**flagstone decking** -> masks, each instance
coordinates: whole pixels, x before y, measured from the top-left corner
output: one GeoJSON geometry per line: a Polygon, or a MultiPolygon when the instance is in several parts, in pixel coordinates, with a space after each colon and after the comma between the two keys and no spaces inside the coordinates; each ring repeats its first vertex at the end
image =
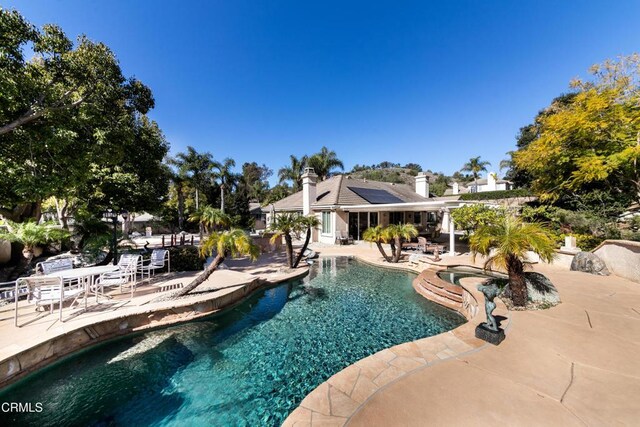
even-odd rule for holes
{"type": "MultiPolygon", "coordinates": [[[[308,396],[284,423],[288,426],[348,426],[503,425],[533,426],[564,425],[638,425],[640,416],[640,284],[614,276],[604,277],[569,271],[550,265],[536,265],[534,269],[548,276],[559,290],[563,303],[548,310],[508,312],[507,338],[499,347],[474,342],[472,328],[485,319],[482,310],[473,321],[445,334],[397,346],[360,361],[335,375],[308,396]]],[[[349,248],[316,247],[324,255],[349,253],[372,259],[379,258],[374,251],[360,245],[349,248]]],[[[474,264],[467,255],[442,260],[439,264],[474,264]]]]}

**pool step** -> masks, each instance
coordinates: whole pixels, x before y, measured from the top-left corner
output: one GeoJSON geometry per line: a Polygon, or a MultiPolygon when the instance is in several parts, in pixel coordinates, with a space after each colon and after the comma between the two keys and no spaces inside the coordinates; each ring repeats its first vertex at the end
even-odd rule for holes
{"type": "Polygon", "coordinates": [[[455,310],[461,309],[463,301],[462,291],[461,287],[447,282],[441,279],[432,271],[424,270],[414,281],[414,289],[420,293],[428,299],[455,310]]]}

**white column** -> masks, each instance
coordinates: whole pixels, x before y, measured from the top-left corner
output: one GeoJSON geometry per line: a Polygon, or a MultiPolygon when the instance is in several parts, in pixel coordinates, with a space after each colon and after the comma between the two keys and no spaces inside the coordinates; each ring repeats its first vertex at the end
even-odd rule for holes
{"type": "Polygon", "coordinates": [[[455,226],[452,215],[449,214],[449,248],[450,246],[449,255],[451,256],[455,256],[455,226]]]}

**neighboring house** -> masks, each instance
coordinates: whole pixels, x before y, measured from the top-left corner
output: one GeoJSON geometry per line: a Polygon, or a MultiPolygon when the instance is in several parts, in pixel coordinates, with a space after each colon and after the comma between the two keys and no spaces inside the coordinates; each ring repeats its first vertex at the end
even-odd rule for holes
{"type": "Polygon", "coordinates": [[[502,179],[498,179],[496,173],[492,172],[487,175],[487,178],[477,179],[477,187],[475,181],[471,181],[465,185],[454,182],[451,186],[452,188],[446,190],[444,194],[445,196],[469,193],[474,193],[494,191],[504,191],[512,189],[513,185],[510,181],[502,179]]]}
{"type": "Polygon", "coordinates": [[[431,235],[440,230],[440,220],[444,215],[445,229],[453,225],[447,210],[461,206],[457,196],[445,197],[430,197],[428,178],[423,172],[415,177],[415,188],[405,184],[396,184],[356,179],[346,175],[338,175],[317,183],[317,177],[312,168],[307,168],[303,176],[303,190],[264,208],[267,212],[267,224],[271,223],[271,218],[281,212],[297,212],[304,215],[314,214],[322,224],[312,233],[312,241],[332,244],[336,243],[336,237],[343,233],[351,236],[356,240],[361,240],[363,232],[368,228],[379,224],[383,226],[395,223],[410,223],[415,225],[422,234],[431,235]]]}

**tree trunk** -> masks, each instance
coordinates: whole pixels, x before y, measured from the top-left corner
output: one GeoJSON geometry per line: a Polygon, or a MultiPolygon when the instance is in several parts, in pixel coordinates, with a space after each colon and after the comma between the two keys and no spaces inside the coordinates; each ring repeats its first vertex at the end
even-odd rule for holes
{"type": "Polygon", "coordinates": [[[63,204],[61,204],[57,197],[54,197],[55,205],[59,223],[62,228],[68,230],[68,220],[67,215],[70,203],[66,198],[63,204]]]}
{"type": "Polygon", "coordinates": [[[177,196],[178,202],[178,227],[180,231],[184,231],[184,219],[185,201],[182,183],[176,185],[177,196]]]}
{"type": "Polygon", "coordinates": [[[400,261],[402,248],[402,240],[400,237],[396,237],[395,240],[395,251],[394,255],[393,260],[394,263],[398,263],[400,261]]]}
{"type": "Polygon", "coordinates": [[[221,212],[224,213],[225,211],[225,207],[224,190],[224,184],[223,184],[220,186],[221,190],[221,212]]]}
{"type": "Polygon", "coordinates": [[[286,250],[287,261],[287,265],[291,268],[293,268],[293,248],[291,235],[288,233],[284,234],[286,250]]]}
{"type": "Polygon", "coordinates": [[[526,305],[527,299],[527,290],[524,272],[524,267],[521,261],[516,256],[510,256],[507,261],[507,266],[509,278],[509,285],[511,292],[511,296],[514,306],[523,307],[526,305]]]}
{"type": "Polygon", "coordinates": [[[378,249],[384,258],[386,262],[392,262],[392,259],[386,253],[380,241],[376,241],[376,246],[377,244],[378,249]]]}
{"type": "Polygon", "coordinates": [[[190,283],[172,295],[172,298],[177,298],[186,295],[208,279],[209,277],[225,259],[225,254],[217,254],[216,256],[209,266],[190,283]]]}
{"type": "Polygon", "coordinates": [[[397,262],[395,261],[396,247],[395,240],[392,239],[389,243],[391,248],[391,262],[397,262]]]}
{"type": "Polygon", "coordinates": [[[297,257],[293,265],[293,268],[297,268],[308,246],[311,236],[312,231],[311,227],[308,227],[307,230],[305,241],[302,248],[297,257]]]}

